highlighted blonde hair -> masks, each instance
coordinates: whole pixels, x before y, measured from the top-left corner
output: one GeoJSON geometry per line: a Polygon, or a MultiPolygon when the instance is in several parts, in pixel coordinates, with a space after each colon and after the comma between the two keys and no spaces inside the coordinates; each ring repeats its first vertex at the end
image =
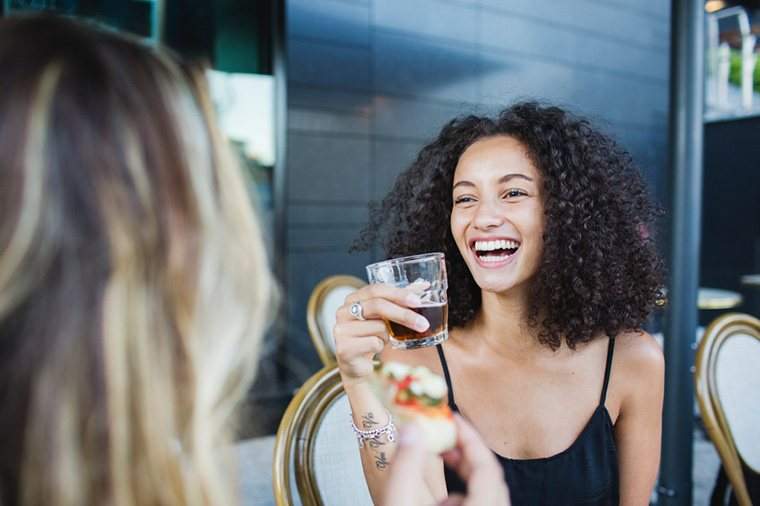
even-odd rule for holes
{"type": "Polygon", "coordinates": [[[119,35],[58,18],[34,16],[0,21],[0,207],[0,478],[0,504],[53,505],[109,504],[114,505],[229,505],[238,502],[228,447],[238,405],[253,379],[259,342],[272,311],[272,285],[261,235],[246,192],[246,184],[215,124],[204,79],[162,51],[119,35]]]}

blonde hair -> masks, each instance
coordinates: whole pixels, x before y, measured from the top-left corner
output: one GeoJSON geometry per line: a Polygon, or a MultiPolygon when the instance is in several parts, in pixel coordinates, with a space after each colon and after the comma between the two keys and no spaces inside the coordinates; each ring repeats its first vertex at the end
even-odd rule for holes
{"type": "Polygon", "coordinates": [[[0,108],[0,391],[4,412],[0,428],[0,504],[53,505],[114,504],[230,505],[238,501],[229,447],[237,406],[252,382],[259,343],[272,311],[272,284],[260,229],[253,214],[243,178],[216,127],[203,77],[183,66],[166,53],[118,35],[47,15],[0,21],[0,67],[4,72],[0,108]]]}

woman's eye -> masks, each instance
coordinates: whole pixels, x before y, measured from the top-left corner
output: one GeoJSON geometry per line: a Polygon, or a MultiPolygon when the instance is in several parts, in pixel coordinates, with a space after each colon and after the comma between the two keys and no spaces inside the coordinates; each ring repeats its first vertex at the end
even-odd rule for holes
{"type": "Polygon", "coordinates": [[[527,194],[525,191],[517,189],[511,189],[507,191],[506,191],[504,195],[505,198],[515,198],[527,196],[527,194]]]}
{"type": "Polygon", "coordinates": [[[469,196],[460,196],[462,197],[458,197],[454,200],[455,204],[466,203],[470,203],[474,202],[475,199],[469,196]]]}

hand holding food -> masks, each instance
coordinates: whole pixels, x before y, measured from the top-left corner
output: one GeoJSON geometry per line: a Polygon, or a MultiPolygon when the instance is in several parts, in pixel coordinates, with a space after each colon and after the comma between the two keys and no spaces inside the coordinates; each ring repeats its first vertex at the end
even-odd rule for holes
{"type": "MultiPolygon", "coordinates": [[[[453,418],[457,428],[457,440],[455,448],[442,454],[445,464],[467,483],[467,494],[450,494],[446,499],[436,502],[437,506],[460,506],[501,505],[508,506],[510,502],[509,491],[504,480],[504,474],[495,457],[470,424],[457,415],[453,418]]],[[[388,506],[412,506],[434,503],[420,497],[420,483],[424,481],[424,470],[429,454],[423,443],[424,438],[423,429],[413,423],[401,429],[399,437],[399,446],[394,458],[390,477],[386,485],[381,503],[388,506]]]]}

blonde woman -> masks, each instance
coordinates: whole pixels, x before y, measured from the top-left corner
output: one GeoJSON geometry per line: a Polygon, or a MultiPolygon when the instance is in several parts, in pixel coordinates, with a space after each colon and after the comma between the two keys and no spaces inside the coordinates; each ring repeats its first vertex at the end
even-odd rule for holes
{"type": "Polygon", "coordinates": [[[251,383],[259,341],[271,310],[271,282],[257,224],[241,176],[215,126],[203,81],[161,51],[121,36],[52,17],[11,18],[0,22],[0,363],[0,505],[231,505],[237,502],[230,464],[222,451],[235,421],[235,408],[251,383]]]}
{"type": "MultiPolygon", "coordinates": [[[[3,87],[0,96],[0,458],[0,505],[67,506],[98,505],[232,505],[238,502],[229,455],[223,451],[235,422],[235,407],[251,383],[260,338],[272,308],[272,284],[259,232],[240,174],[215,126],[203,80],[162,52],[124,37],[59,18],[37,16],[0,21],[0,65],[3,87]]],[[[496,463],[472,430],[463,423],[458,449],[450,455],[473,488],[468,504],[506,503],[506,488],[501,479],[492,480],[496,463]]],[[[415,495],[406,492],[418,486],[423,448],[406,436],[398,457],[398,472],[392,473],[388,505],[416,504],[415,495]]]]}

